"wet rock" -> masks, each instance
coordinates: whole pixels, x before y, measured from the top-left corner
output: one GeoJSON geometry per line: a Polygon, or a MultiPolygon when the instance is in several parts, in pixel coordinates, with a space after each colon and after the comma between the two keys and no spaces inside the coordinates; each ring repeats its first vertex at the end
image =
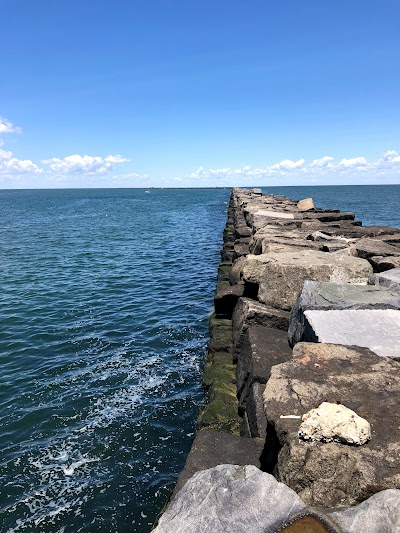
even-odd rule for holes
{"type": "Polygon", "coordinates": [[[154,531],[158,533],[197,533],[201,532],[224,533],[228,531],[235,531],[243,533],[273,533],[294,516],[305,509],[305,505],[296,493],[270,475],[261,471],[254,466],[241,466],[225,464],[199,472],[192,477],[188,481],[171,502],[166,511],[162,516],[157,527],[154,531]]]}
{"type": "Polygon", "coordinates": [[[302,422],[299,429],[299,438],[308,441],[312,441],[331,442],[335,441],[340,443],[360,446],[369,441],[371,436],[371,429],[368,421],[359,416],[352,410],[342,405],[334,403],[324,402],[317,408],[310,410],[302,416],[302,422]]]}
{"type": "Polygon", "coordinates": [[[339,344],[353,346],[367,347],[380,356],[398,358],[400,357],[400,311],[391,309],[361,309],[357,310],[305,310],[304,315],[304,330],[303,337],[304,341],[339,344]]]}
{"type": "Polygon", "coordinates": [[[286,332],[289,324],[289,312],[278,310],[249,298],[240,298],[234,310],[232,317],[234,357],[237,361],[237,354],[241,351],[244,338],[247,331],[248,327],[257,325],[264,326],[271,328],[275,328],[286,332]]]}
{"type": "Polygon", "coordinates": [[[308,198],[302,200],[297,203],[297,209],[300,211],[308,211],[315,208],[314,202],[313,202],[312,198],[308,198]]]}
{"type": "Polygon", "coordinates": [[[390,270],[383,273],[375,274],[370,278],[368,283],[374,285],[378,287],[383,288],[400,293],[400,268],[396,268],[390,270]]]}
{"type": "Polygon", "coordinates": [[[224,287],[218,290],[215,296],[214,300],[215,312],[217,316],[222,317],[231,318],[233,310],[236,305],[238,300],[243,294],[244,288],[243,284],[238,283],[228,287],[224,287]]]}
{"type": "Polygon", "coordinates": [[[305,320],[304,313],[308,310],[359,309],[400,309],[400,294],[395,292],[370,285],[337,284],[322,282],[310,281],[306,280],[302,289],[290,313],[290,321],[288,330],[289,342],[291,346],[304,339],[305,320]]]}
{"type": "Polygon", "coordinates": [[[285,310],[290,310],[303,286],[305,280],[312,280],[327,281],[339,283],[365,283],[373,271],[371,265],[365,260],[348,256],[340,256],[312,250],[290,252],[274,253],[259,255],[248,255],[243,266],[243,278],[245,282],[259,284],[258,298],[262,303],[285,310]]]}
{"type": "Polygon", "coordinates": [[[326,344],[299,343],[294,348],[292,361],[272,367],[264,394],[264,407],[269,427],[273,427],[282,447],[279,454],[275,472],[278,479],[294,489],[306,503],[315,506],[336,508],[356,504],[386,488],[400,488],[400,443],[398,438],[400,389],[399,363],[387,358],[380,358],[368,349],[326,344]],[[335,443],[309,442],[299,441],[298,434],[302,415],[324,401],[334,403],[338,402],[356,411],[358,415],[368,420],[371,426],[371,440],[362,446],[358,447],[335,443]]]}
{"type": "Polygon", "coordinates": [[[203,380],[204,387],[208,395],[208,401],[201,410],[199,417],[199,422],[200,426],[229,432],[233,434],[239,434],[241,422],[238,412],[238,404],[236,396],[236,370],[232,362],[232,354],[228,352],[209,352],[207,366],[206,364],[203,380]]]}

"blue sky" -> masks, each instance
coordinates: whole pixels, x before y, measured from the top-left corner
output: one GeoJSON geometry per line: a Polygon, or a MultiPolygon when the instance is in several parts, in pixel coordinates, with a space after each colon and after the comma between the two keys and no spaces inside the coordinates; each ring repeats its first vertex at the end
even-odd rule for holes
{"type": "Polygon", "coordinates": [[[121,0],[0,0],[0,188],[280,185],[347,183],[400,183],[400,2],[396,0],[318,0],[265,0],[261,1],[121,0]]]}

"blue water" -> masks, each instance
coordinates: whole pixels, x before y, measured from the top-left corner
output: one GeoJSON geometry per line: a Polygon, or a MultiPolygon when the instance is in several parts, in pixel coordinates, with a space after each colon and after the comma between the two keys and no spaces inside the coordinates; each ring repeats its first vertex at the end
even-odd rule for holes
{"type": "Polygon", "coordinates": [[[386,225],[396,227],[400,227],[400,185],[362,185],[358,186],[350,185],[346,186],[340,185],[335,186],[262,187],[263,191],[268,194],[279,195],[284,195],[290,198],[299,200],[308,197],[312,197],[316,206],[321,208],[355,212],[357,220],[362,220],[363,225],[386,225]]]}
{"type": "Polygon", "coordinates": [[[0,531],[147,531],[164,503],[184,463],[192,441],[198,407],[202,399],[201,374],[208,333],[208,316],[211,310],[229,190],[207,190],[181,191],[153,190],[147,195],[143,190],[66,190],[62,191],[1,191],[0,262],[0,424],[2,429],[0,440],[0,531]]]}
{"type": "MultiPolygon", "coordinates": [[[[230,190],[130,190],[0,191],[0,245],[2,252],[0,264],[0,531],[81,532],[147,532],[169,495],[192,443],[197,412],[203,397],[201,386],[202,367],[208,339],[207,321],[210,312],[230,190]]],[[[340,187],[274,187],[265,191],[300,199],[311,195],[319,206],[352,210],[365,222],[400,226],[400,186],[340,187]]]]}

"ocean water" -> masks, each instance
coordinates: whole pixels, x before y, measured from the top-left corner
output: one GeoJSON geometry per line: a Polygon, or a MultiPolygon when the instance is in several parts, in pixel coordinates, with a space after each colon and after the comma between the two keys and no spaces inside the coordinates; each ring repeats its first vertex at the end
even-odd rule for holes
{"type": "Polygon", "coordinates": [[[148,531],[171,490],[192,443],[198,407],[202,400],[201,375],[208,337],[208,316],[211,311],[222,236],[230,190],[130,190],[0,191],[0,325],[0,531],[103,532],[148,531]]]}
{"type": "MultiPolygon", "coordinates": [[[[150,190],[135,190],[0,191],[0,430],[0,531],[81,532],[148,532],[157,514],[166,501],[183,466],[193,438],[197,413],[202,400],[201,377],[208,337],[208,326],[230,190],[150,190]]],[[[366,223],[400,226],[400,186],[264,188],[265,192],[297,198],[312,196],[319,207],[351,209],[366,223]]]]}

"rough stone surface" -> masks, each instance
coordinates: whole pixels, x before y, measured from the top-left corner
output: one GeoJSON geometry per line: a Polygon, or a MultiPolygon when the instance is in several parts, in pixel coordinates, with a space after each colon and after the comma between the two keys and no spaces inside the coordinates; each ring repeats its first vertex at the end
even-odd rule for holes
{"type": "Polygon", "coordinates": [[[396,268],[387,271],[383,273],[373,275],[369,280],[369,284],[375,285],[379,287],[388,289],[392,291],[395,291],[400,294],[400,268],[396,268]]]}
{"type": "Polygon", "coordinates": [[[356,507],[328,514],[342,529],[343,533],[398,533],[400,530],[400,490],[388,489],[372,496],[367,500],[356,507]]]}
{"type": "Polygon", "coordinates": [[[373,256],[380,256],[384,257],[389,256],[400,256],[400,249],[396,247],[381,241],[369,238],[364,238],[359,240],[353,245],[357,252],[358,257],[362,258],[367,259],[373,256]]]}
{"type": "Polygon", "coordinates": [[[240,466],[227,464],[199,472],[190,479],[170,503],[166,511],[162,516],[157,527],[154,531],[158,533],[200,533],[204,532],[221,533],[232,531],[243,533],[273,533],[292,517],[306,508],[297,494],[268,474],[260,471],[254,466],[240,466]]]}
{"type": "Polygon", "coordinates": [[[294,214],[292,213],[269,210],[262,209],[258,210],[254,213],[257,216],[285,219],[294,219],[294,214]]]}
{"type": "Polygon", "coordinates": [[[252,386],[254,382],[265,384],[269,378],[271,373],[271,368],[275,365],[291,359],[292,351],[289,346],[286,332],[263,326],[251,326],[247,330],[241,351],[239,355],[236,371],[237,393],[239,401],[239,410],[246,410],[246,406],[249,394],[252,386]]]}
{"type": "Polygon", "coordinates": [[[318,408],[309,411],[303,415],[301,424],[299,430],[299,438],[307,441],[338,442],[354,445],[362,445],[370,440],[371,430],[369,422],[359,416],[352,410],[340,404],[326,402],[322,402],[318,408]]]}
{"type": "Polygon", "coordinates": [[[300,200],[297,204],[297,209],[300,211],[308,211],[315,208],[314,202],[313,202],[312,198],[305,198],[307,199],[300,200]]]}
{"type": "Polygon", "coordinates": [[[259,285],[258,298],[261,302],[276,308],[290,310],[306,280],[328,281],[338,283],[365,283],[372,273],[372,266],[365,260],[348,256],[342,256],[311,250],[305,250],[301,252],[287,252],[258,255],[248,255],[243,266],[243,281],[259,285]]]}
{"type": "Polygon", "coordinates": [[[264,445],[264,440],[257,438],[253,439],[240,437],[226,432],[207,429],[202,429],[197,432],[183,470],[179,477],[174,492],[175,495],[191,477],[197,472],[211,468],[219,465],[228,463],[242,466],[251,465],[260,468],[260,458],[262,454],[264,445]]]}
{"type": "Polygon", "coordinates": [[[265,388],[265,384],[255,382],[251,387],[247,398],[246,407],[246,414],[249,436],[252,437],[260,437],[264,439],[266,436],[267,422],[263,407],[263,395],[265,388]]]}
{"type": "Polygon", "coordinates": [[[304,330],[303,337],[304,341],[339,344],[366,347],[382,357],[389,357],[400,358],[400,311],[389,309],[380,310],[369,309],[367,310],[330,310],[326,311],[316,310],[305,310],[304,315],[304,330]]]}
{"type": "Polygon", "coordinates": [[[237,361],[237,355],[241,350],[244,338],[247,330],[249,326],[260,325],[285,331],[287,331],[289,323],[289,312],[279,310],[258,302],[249,298],[240,298],[234,310],[232,317],[234,356],[237,361]]]}
{"type": "Polygon", "coordinates": [[[305,310],[359,309],[400,309],[400,294],[395,292],[370,285],[342,284],[337,284],[312,281],[306,280],[302,289],[290,313],[290,320],[288,333],[289,337],[289,342],[291,346],[298,342],[304,340],[305,319],[304,314],[305,310]]]}
{"type": "Polygon", "coordinates": [[[236,259],[232,265],[229,277],[230,283],[233,285],[241,281],[242,277],[242,270],[245,262],[245,258],[244,256],[236,259]]]}
{"type": "Polygon", "coordinates": [[[258,195],[262,195],[262,189],[260,188],[253,188],[252,191],[252,193],[258,195]]]}
{"type": "Polygon", "coordinates": [[[217,316],[225,317],[230,318],[239,298],[243,295],[244,286],[238,283],[232,286],[224,287],[217,291],[214,300],[215,312],[217,316]]]}
{"type": "Polygon", "coordinates": [[[387,358],[380,358],[368,349],[324,344],[300,343],[294,347],[292,361],[273,367],[264,394],[264,407],[268,423],[274,428],[282,448],[279,453],[276,469],[278,479],[294,489],[310,505],[335,508],[357,504],[375,493],[388,488],[400,488],[400,444],[398,436],[400,421],[399,405],[400,397],[400,363],[387,358]],[[306,412],[318,405],[323,401],[334,403],[338,402],[356,411],[358,415],[368,420],[371,426],[371,441],[359,447],[335,443],[307,442],[299,441],[298,434],[301,418],[306,412]]]}
{"type": "Polygon", "coordinates": [[[394,256],[387,257],[377,256],[373,256],[369,258],[369,261],[373,267],[374,272],[383,272],[392,269],[400,267],[400,257],[394,256]]]}

